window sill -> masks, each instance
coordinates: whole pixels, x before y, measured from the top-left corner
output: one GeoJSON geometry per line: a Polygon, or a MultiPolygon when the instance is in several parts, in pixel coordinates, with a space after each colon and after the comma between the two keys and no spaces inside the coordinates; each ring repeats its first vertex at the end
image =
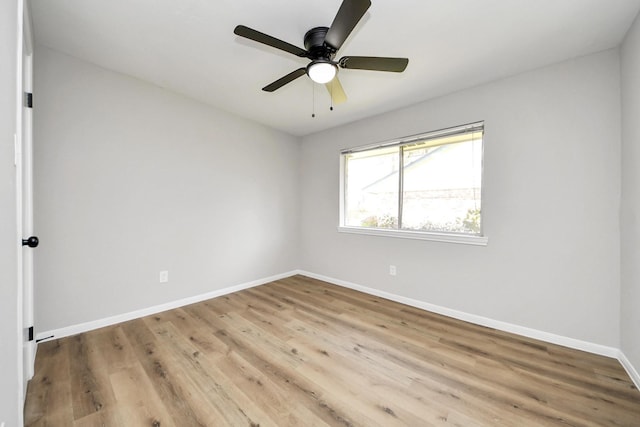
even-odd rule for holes
{"type": "Polygon", "coordinates": [[[484,236],[479,236],[456,234],[425,232],[419,232],[403,230],[394,230],[339,226],[338,231],[343,233],[347,233],[398,238],[423,240],[480,246],[486,246],[488,243],[488,237],[484,236]]]}

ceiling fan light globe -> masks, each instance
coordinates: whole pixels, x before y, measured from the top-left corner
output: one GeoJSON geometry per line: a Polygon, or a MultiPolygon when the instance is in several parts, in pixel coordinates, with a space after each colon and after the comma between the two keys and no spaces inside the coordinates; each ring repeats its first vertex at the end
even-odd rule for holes
{"type": "Polygon", "coordinates": [[[311,62],[307,68],[307,73],[310,78],[315,82],[320,84],[324,84],[329,82],[336,76],[337,72],[337,68],[333,63],[321,61],[311,62]]]}

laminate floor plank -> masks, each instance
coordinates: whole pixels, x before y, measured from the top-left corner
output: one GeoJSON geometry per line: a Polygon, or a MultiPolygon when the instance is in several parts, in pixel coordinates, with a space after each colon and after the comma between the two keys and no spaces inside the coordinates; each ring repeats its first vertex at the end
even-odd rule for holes
{"type": "Polygon", "coordinates": [[[315,383],[334,394],[339,389],[344,396],[343,400],[347,402],[353,402],[352,407],[358,407],[362,414],[377,414],[367,425],[383,425],[387,426],[418,425],[422,423],[428,423],[431,417],[434,421],[448,414],[447,409],[434,404],[426,407],[422,404],[416,405],[412,404],[415,397],[405,392],[407,386],[392,378],[386,376],[384,381],[380,381],[378,376],[383,374],[380,370],[370,365],[372,369],[376,369],[376,375],[370,375],[371,370],[361,371],[362,361],[358,358],[346,356],[341,350],[327,342],[319,344],[317,339],[306,337],[298,337],[288,342],[305,360],[304,368],[300,367],[297,371],[315,383]]]}
{"type": "Polygon", "coordinates": [[[118,406],[124,410],[123,419],[130,420],[132,425],[145,425],[149,426],[160,425],[166,427],[178,426],[172,419],[166,408],[140,364],[136,364],[135,366],[129,367],[110,375],[110,380],[118,406]]]}
{"type": "Polygon", "coordinates": [[[71,398],[71,392],[68,349],[68,342],[57,340],[41,344],[38,348],[38,355],[36,359],[34,376],[29,383],[26,400],[34,404],[25,405],[24,421],[26,425],[42,426],[53,425],[73,425],[73,409],[69,402],[71,398]]]}
{"type": "Polygon", "coordinates": [[[69,338],[69,357],[71,385],[71,391],[73,403],[73,415],[75,421],[97,412],[102,412],[115,404],[115,398],[108,377],[109,366],[104,363],[103,355],[92,343],[94,334],[80,334],[69,338]]]}
{"type": "Polygon", "coordinates": [[[201,352],[205,354],[216,354],[225,350],[225,346],[216,337],[214,333],[205,327],[201,321],[191,315],[182,308],[178,309],[162,312],[148,318],[147,324],[151,326],[155,323],[170,322],[180,330],[181,334],[188,338],[191,343],[201,352]]]}
{"type": "Polygon", "coordinates": [[[264,411],[258,406],[252,405],[249,398],[228,377],[226,373],[217,366],[218,356],[213,357],[202,354],[181,333],[171,322],[154,326],[159,340],[173,355],[177,363],[183,367],[184,376],[188,378],[197,390],[201,391],[209,406],[215,409],[222,417],[221,425],[260,425],[264,427],[276,425],[264,411]]]}
{"type": "MultiPolygon", "coordinates": [[[[296,371],[290,368],[287,363],[282,363],[268,351],[264,351],[260,346],[254,346],[250,338],[240,335],[234,336],[222,327],[218,331],[218,336],[228,344],[230,351],[237,353],[277,384],[285,389],[294,405],[301,405],[307,407],[317,417],[327,424],[334,426],[353,426],[349,415],[327,404],[321,390],[313,383],[298,375],[296,371]]],[[[291,349],[294,354],[296,349],[291,349]]]]}
{"type": "Polygon", "coordinates": [[[263,372],[257,367],[248,362],[236,352],[231,352],[216,361],[218,368],[223,372],[259,406],[265,410],[278,425],[308,425],[313,420],[313,425],[324,426],[329,425],[311,414],[310,410],[306,406],[300,405],[291,405],[291,394],[287,388],[280,385],[269,375],[263,372]]]}
{"type": "Polygon", "coordinates": [[[461,321],[303,276],[294,276],[202,302],[66,338],[40,343],[36,359],[36,372],[28,387],[25,414],[25,426],[148,426],[152,427],[213,426],[265,427],[270,426],[346,426],[350,427],[403,426],[550,426],[640,426],[640,393],[617,360],[556,345],[461,321]]]}
{"type": "Polygon", "coordinates": [[[209,406],[198,405],[202,400],[198,391],[190,388],[190,384],[186,383],[182,378],[183,372],[180,366],[175,364],[173,359],[158,341],[143,319],[140,319],[124,323],[123,328],[127,334],[133,338],[135,352],[152,386],[166,406],[174,422],[178,425],[207,426],[212,416],[209,406]]]}
{"type": "Polygon", "coordinates": [[[94,363],[105,369],[107,373],[119,372],[121,370],[136,365],[138,361],[132,346],[127,339],[122,329],[119,325],[115,325],[96,330],[91,333],[86,335],[87,341],[86,345],[92,349],[96,349],[92,353],[94,359],[94,363]]]}

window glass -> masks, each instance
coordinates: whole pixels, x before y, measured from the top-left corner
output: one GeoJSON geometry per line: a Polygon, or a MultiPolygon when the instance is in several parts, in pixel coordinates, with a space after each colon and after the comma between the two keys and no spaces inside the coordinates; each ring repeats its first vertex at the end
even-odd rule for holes
{"type": "Polygon", "coordinates": [[[414,230],[479,234],[481,229],[480,217],[481,207],[481,140],[477,140],[444,145],[426,147],[418,145],[414,147],[404,149],[402,221],[400,228],[414,230]]]}
{"type": "Polygon", "coordinates": [[[351,226],[357,226],[379,228],[398,228],[399,160],[399,147],[387,148],[362,152],[348,155],[346,160],[345,195],[345,224],[351,226]]]}

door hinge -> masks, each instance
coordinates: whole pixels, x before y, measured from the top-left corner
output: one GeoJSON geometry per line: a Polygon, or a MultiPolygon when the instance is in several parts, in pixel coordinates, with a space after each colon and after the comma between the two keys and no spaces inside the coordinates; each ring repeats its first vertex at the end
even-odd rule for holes
{"type": "Polygon", "coordinates": [[[25,92],[24,95],[24,106],[28,108],[33,108],[33,93],[25,92]]]}
{"type": "Polygon", "coordinates": [[[32,326],[28,328],[28,341],[33,341],[34,339],[34,327],[32,326]]]}

